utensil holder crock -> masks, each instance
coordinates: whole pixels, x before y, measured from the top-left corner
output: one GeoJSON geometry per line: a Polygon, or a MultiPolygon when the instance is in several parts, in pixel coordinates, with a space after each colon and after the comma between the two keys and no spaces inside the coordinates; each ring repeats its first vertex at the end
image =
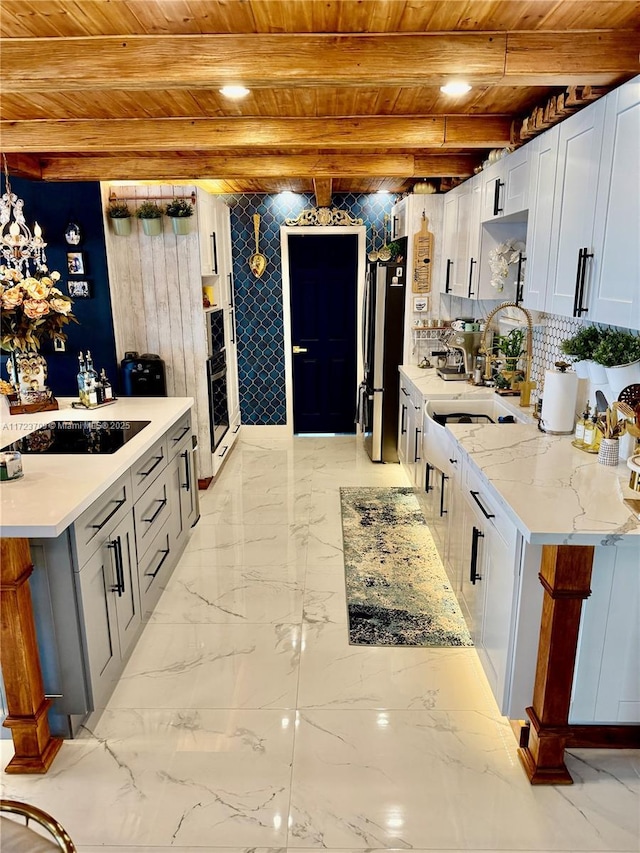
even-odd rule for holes
{"type": "Polygon", "coordinates": [[[619,442],[617,438],[602,438],[598,454],[598,463],[609,466],[617,466],[619,461],[619,442]]]}

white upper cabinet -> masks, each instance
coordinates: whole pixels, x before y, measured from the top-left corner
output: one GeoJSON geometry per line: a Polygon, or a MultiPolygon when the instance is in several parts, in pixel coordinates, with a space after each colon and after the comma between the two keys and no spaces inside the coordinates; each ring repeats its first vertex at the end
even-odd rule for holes
{"type": "Polygon", "coordinates": [[[478,282],[480,235],[480,203],[481,185],[479,176],[475,176],[446,194],[444,205],[444,222],[443,259],[441,292],[457,296],[474,299],[478,298],[478,282]]]}
{"type": "Polygon", "coordinates": [[[584,295],[588,302],[588,318],[594,321],[640,330],[640,252],[638,247],[640,239],[640,76],[605,97],[604,135],[598,184],[593,242],[594,250],[594,267],[589,292],[584,295]]]}
{"type": "Polygon", "coordinates": [[[526,145],[513,152],[481,172],[482,183],[480,220],[484,222],[517,213],[526,210],[529,204],[528,198],[529,190],[529,156],[530,146],[526,145]]]}
{"type": "Polygon", "coordinates": [[[558,154],[558,142],[560,126],[558,125],[539,136],[528,145],[529,150],[530,202],[526,243],[526,270],[522,305],[533,310],[544,311],[548,281],[549,257],[552,229],[551,231],[556,170],[558,154]]]}
{"type": "Polygon", "coordinates": [[[604,128],[605,99],[601,99],[560,124],[549,259],[549,286],[545,307],[548,312],[564,316],[582,317],[587,315],[588,308],[585,301],[592,285],[595,264],[593,238],[598,180],[604,128]]]}
{"type": "Polygon", "coordinates": [[[197,193],[197,210],[201,276],[209,276],[217,274],[216,261],[217,250],[212,202],[211,196],[198,188],[197,193]]]}
{"type": "Polygon", "coordinates": [[[409,197],[407,196],[395,204],[392,209],[390,225],[391,239],[394,240],[408,236],[409,216],[408,217],[409,197]]]}

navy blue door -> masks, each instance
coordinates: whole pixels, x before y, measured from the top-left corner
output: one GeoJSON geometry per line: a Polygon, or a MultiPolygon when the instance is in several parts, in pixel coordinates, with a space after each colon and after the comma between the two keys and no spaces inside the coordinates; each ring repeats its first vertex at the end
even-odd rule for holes
{"type": "Polygon", "coordinates": [[[356,235],[316,234],[289,235],[289,265],[291,292],[294,433],[355,433],[357,307],[357,261],[358,241],[356,235]]]}

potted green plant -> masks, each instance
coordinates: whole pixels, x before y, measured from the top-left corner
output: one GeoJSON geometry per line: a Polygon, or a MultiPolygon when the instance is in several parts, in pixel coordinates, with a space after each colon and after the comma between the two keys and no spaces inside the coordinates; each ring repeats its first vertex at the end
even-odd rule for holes
{"type": "Polygon", "coordinates": [[[627,331],[608,328],[603,331],[601,339],[593,353],[593,360],[603,366],[605,370],[607,381],[614,398],[617,400],[622,389],[630,385],[640,383],[640,336],[627,331]]]}
{"type": "Polygon", "coordinates": [[[183,198],[175,198],[167,204],[165,211],[166,215],[171,218],[174,234],[189,234],[189,218],[193,215],[194,211],[193,205],[190,200],[183,198]]]}
{"type": "Polygon", "coordinates": [[[112,223],[113,229],[115,234],[121,236],[127,236],[131,234],[131,223],[132,213],[126,201],[117,199],[110,201],[107,212],[112,223]]]}
{"type": "Polygon", "coordinates": [[[575,371],[579,378],[587,378],[591,373],[593,381],[593,354],[602,337],[602,331],[596,325],[586,325],[581,327],[575,335],[561,342],[560,347],[560,352],[574,359],[573,366],[575,371]]]}
{"type": "Polygon", "coordinates": [[[155,202],[150,200],[146,200],[141,202],[136,212],[136,216],[141,220],[143,227],[144,233],[149,236],[159,236],[162,232],[162,223],[163,209],[155,202]]]}
{"type": "Polygon", "coordinates": [[[519,382],[523,377],[525,373],[517,366],[521,356],[525,354],[524,342],[526,337],[526,330],[514,327],[507,335],[497,335],[493,342],[493,349],[503,355],[505,364],[504,368],[500,370],[501,379],[496,380],[497,387],[505,390],[508,386],[512,391],[517,390],[519,382]]]}

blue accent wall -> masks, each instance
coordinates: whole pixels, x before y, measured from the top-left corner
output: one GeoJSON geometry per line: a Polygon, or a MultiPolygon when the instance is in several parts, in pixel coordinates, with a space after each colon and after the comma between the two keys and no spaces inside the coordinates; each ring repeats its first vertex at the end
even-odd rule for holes
{"type": "MultiPolygon", "coordinates": [[[[315,196],[284,193],[275,195],[254,194],[220,196],[231,209],[231,227],[238,349],[238,366],[242,423],[252,425],[284,425],[286,421],[286,393],[280,228],[287,218],[295,218],[304,210],[315,206],[315,196]],[[249,259],[256,249],[252,216],[255,212],[260,214],[260,251],[268,259],[265,271],[260,279],[255,278],[249,268],[249,259]]],[[[367,251],[372,250],[372,225],[377,231],[376,248],[381,246],[385,213],[389,215],[396,196],[384,193],[368,195],[345,194],[334,196],[333,206],[355,218],[361,218],[367,229],[367,251]]]]}
{"type": "MultiPolygon", "coordinates": [[[[75,299],[73,310],[80,324],[69,323],[64,329],[68,337],[65,352],[55,352],[51,341],[44,341],[41,350],[47,360],[48,372],[48,384],[55,396],[77,396],[77,354],[90,348],[96,369],[104,367],[116,390],[118,378],[102,213],[99,182],[45,183],[9,177],[12,191],[24,201],[25,220],[31,229],[36,220],[42,228],[49,270],[60,271],[61,279],[58,285],[63,292],[67,293],[67,251],[83,252],[86,274],[70,278],[88,280],[92,296],[87,299],[75,299]],[[72,220],[81,227],[82,239],[78,246],[68,246],[64,236],[66,225],[72,220]]],[[[4,355],[3,360],[2,377],[7,378],[4,355]]],[[[2,179],[2,192],[6,192],[2,179]]]]}

